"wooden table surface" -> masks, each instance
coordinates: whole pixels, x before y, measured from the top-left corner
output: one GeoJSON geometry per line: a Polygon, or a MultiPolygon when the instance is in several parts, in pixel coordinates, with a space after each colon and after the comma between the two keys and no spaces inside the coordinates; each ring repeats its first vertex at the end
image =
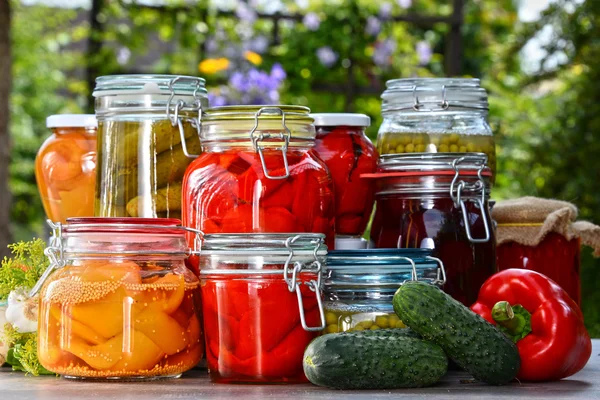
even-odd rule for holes
{"type": "Polygon", "coordinates": [[[515,383],[498,387],[477,383],[463,383],[470,380],[470,376],[464,372],[450,371],[437,386],[429,388],[374,391],[341,391],[325,389],[308,384],[298,385],[221,385],[210,383],[205,370],[192,370],[179,379],[132,383],[73,381],[50,376],[42,377],[25,376],[21,373],[13,372],[6,368],[0,370],[0,400],[46,400],[89,399],[93,398],[126,400],[183,399],[293,399],[378,399],[403,397],[410,398],[444,399],[453,398],[494,399],[502,398],[511,399],[600,399],[600,339],[594,339],[592,357],[585,368],[577,374],[561,381],[542,383],[515,383]]]}

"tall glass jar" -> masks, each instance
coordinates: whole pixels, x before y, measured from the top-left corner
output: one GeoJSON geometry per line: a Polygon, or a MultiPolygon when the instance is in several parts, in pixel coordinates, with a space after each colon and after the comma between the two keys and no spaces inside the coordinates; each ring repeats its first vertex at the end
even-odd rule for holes
{"type": "Polygon", "coordinates": [[[71,114],[50,115],[46,121],[46,127],[52,130],[52,135],[45,140],[37,154],[35,164],[35,175],[43,206],[47,216],[54,221],[65,222],[68,217],[88,217],[94,215],[94,201],[96,170],[96,136],[97,122],[94,115],[71,114]]]}
{"type": "Polygon", "coordinates": [[[41,363],[46,369],[68,378],[117,379],[148,379],[177,376],[195,366],[202,358],[204,346],[200,312],[199,281],[185,266],[184,261],[190,251],[179,220],[170,219],[118,218],[79,218],[68,220],[66,225],[52,224],[54,233],[46,252],[52,263],[33,291],[40,290],[38,356],[41,363]]]}
{"type": "MultiPolygon", "coordinates": [[[[296,106],[235,106],[210,108],[203,115],[201,138],[204,153],[188,167],[183,184],[183,222],[185,226],[201,230],[205,233],[283,233],[312,232],[325,234],[329,245],[333,245],[334,233],[334,208],[333,185],[326,166],[312,150],[315,139],[315,130],[307,108],[296,106]]],[[[198,265],[190,265],[195,271],[198,265]]]]}
{"type": "Polygon", "coordinates": [[[487,121],[488,109],[487,92],[481,87],[479,79],[449,78],[411,78],[390,80],[386,84],[387,88],[382,95],[382,114],[384,118],[378,134],[378,149],[381,154],[426,153],[485,153],[488,157],[488,163],[494,175],[496,166],[495,144],[493,134],[487,121]]]}
{"type": "Polygon", "coordinates": [[[96,99],[96,114],[98,118],[98,164],[95,215],[105,217],[157,217],[180,218],[182,178],[187,166],[200,151],[199,136],[201,113],[207,106],[207,95],[203,79],[194,77],[163,75],[122,75],[98,77],[93,95],[96,99]]]}
{"type": "Polygon", "coordinates": [[[418,280],[441,286],[445,281],[445,270],[441,261],[431,256],[432,249],[366,249],[364,250],[337,250],[328,252],[324,274],[323,291],[325,315],[327,325],[323,333],[334,333],[346,331],[372,330],[390,328],[406,328],[404,324],[395,314],[392,303],[393,297],[399,286],[410,280],[418,280]]]}
{"type": "Polygon", "coordinates": [[[302,365],[304,351],[310,342],[326,325],[320,294],[322,260],[327,250],[324,244],[324,234],[212,234],[204,236],[201,255],[200,272],[207,351],[207,363],[211,380],[220,383],[288,383],[307,382],[302,365]]]}
{"type": "Polygon", "coordinates": [[[343,240],[348,236],[362,236],[370,219],[374,201],[374,189],[372,181],[365,179],[361,179],[361,174],[375,172],[378,156],[377,152],[370,140],[365,134],[365,130],[370,124],[370,118],[363,114],[337,113],[311,114],[317,131],[315,150],[320,158],[324,161],[328,168],[334,183],[336,220],[335,225],[336,235],[343,240]]]}
{"type": "Polygon", "coordinates": [[[444,264],[447,278],[443,289],[457,300],[468,306],[475,302],[480,288],[484,281],[496,272],[495,233],[490,214],[489,201],[491,171],[486,165],[486,155],[439,154],[419,155],[382,155],[379,166],[380,173],[371,175],[376,181],[376,209],[371,230],[371,240],[376,248],[432,248],[434,256],[440,258],[444,264]]]}

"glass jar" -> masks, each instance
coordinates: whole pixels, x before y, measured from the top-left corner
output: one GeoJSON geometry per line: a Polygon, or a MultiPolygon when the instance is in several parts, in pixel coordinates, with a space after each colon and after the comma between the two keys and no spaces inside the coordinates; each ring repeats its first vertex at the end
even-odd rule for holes
{"type": "Polygon", "coordinates": [[[35,175],[43,206],[47,216],[54,221],[65,222],[68,217],[82,217],[94,215],[94,199],[96,172],[96,136],[97,122],[94,115],[69,114],[49,116],[46,121],[46,127],[52,130],[52,135],[45,140],[37,154],[35,162],[35,175]]]}
{"type": "Polygon", "coordinates": [[[370,249],[366,250],[342,250],[329,252],[324,273],[324,287],[323,291],[326,322],[327,326],[322,333],[334,333],[346,331],[371,330],[390,328],[406,328],[404,324],[394,313],[392,301],[395,293],[400,285],[409,280],[425,281],[442,286],[445,280],[445,272],[442,262],[438,259],[431,256],[431,249],[370,249]]]}
{"type": "Polygon", "coordinates": [[[182,180],[186,167],[200,151],[199,133],[202,109],[207,108],[207,95],[203,79],[194,77],[163,75],[118,75],[97,77],[94,93],[98,121],[98,164],[95,215],[105,217],[157,217],[180,218],[182,180]]]}
{"type": "Polygon", "coordinates": [[[492,172],[486,165],[486,156],[482,154],[463,155],[459,154],[431,154],[415,155],[382,155],[379,166],[379,173],[370,175],[376,182],[376,209],[371,229],[371,239],[375,248],[432,248],[434,256],[440,258],[445,266],[447,278],[443,289],[457,300],[468,306],[477,300],[478,291],[485,280],[496,272],[495,236],[489,209],[490,177],[492,172]]]}
{"type": "Polygon", "coordinates": [[[365,230],[370,218],[374,202],[374,189],[372,181],[367,179],[361,179],[361,174],[375,172],[377,164],[378,155],[377,151],[365,133],[365,128],[370,125],[370,119],[367,115],[361,114],[327,113],[323,114],[311,114],[317,133],[315,145],[315,150],[320,158],[324,161],[328,168],[334,183],[335,201],[335,229],[336,235],[351,236],[361,236],[365,230]]]}
{"type": "Polygon", "coordinates": [[[40,291],[38,354],[41,364],[47,369],[68,378],[121,379],[148,379],[178,376],[196,365],[203,356],[204,345],[200,314],[199,280],[185,267],[184,261],[189,253],[184,230],[176,219],[112,218],[79,218],[68,220],[66,225],[51,225],[54,232],[46,252],[52,263],[32,292],[40,291]]]}
{"type": "Polygon", "coordinates": [[[207,351],[207,363],[211,380],[220,383],[288,383],[307,382],[302,365],[304,350],[310,342],[326,325],[320,294],[322,260],[326,253],[323,234],[213,234],[204,236],[200,261],[200,272],[207,351]]]}
{"type": "MultiPolygon", "coordinates": [[[[326,166],[311,149],[314,144],[315,132],[308,108],[295,106],[235,106],[211,108],[204,113],[201,135],[203,154],[190,165],[184,178],[183,191],[183,225],[209,233],[262,233],[307,232],[322,233],[326,235],[328,245],[333,246],[334,232],[334,208],[333,185],[326,166]]],[[[190,267],[197,271],[197,262],[190,258],[190,267]]]]}
{"type": "Polygon", "coordinates": [[[386,84],[387,88],[382,95],[382,115],[384,119],[378,133],[378,149],[380,154],[415,153],[485,153],[488,157],[488,163],[494,175],[496,167],[495,143],[492,131],[487,121],[488,109],[487,93],[480,85],[479,79],[450,78],[411,78],[390,80],[386,84]]]}

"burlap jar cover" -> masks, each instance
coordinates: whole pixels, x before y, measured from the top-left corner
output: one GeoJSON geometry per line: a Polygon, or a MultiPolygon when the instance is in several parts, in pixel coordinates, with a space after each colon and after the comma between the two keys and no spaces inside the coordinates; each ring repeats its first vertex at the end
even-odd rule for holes
{"type": "Polygon", "coordinates": [[[600,257],[600,227],[586,221],[576,221],[578,210],[573,204],[563,201],[530,197],[523,197],[497,203],[493,209],[492,216],[498,227],[496,236],[498,245],[510,242],[514,242],[528,246],[537,246],[545,237],[548,233],[553,232],[560,234],[569,240],[579,238],[582,244],[592,247],[596,257],[600,257]]]}

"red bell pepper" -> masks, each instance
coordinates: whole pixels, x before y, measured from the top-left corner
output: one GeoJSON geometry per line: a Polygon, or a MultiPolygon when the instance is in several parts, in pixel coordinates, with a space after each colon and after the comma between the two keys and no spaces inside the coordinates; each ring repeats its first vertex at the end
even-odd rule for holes
{"type": "Polygon", "coordinates": [[[476,303],[472,305],[471,309],[502,330],[516,343],[521,357],[521,368],[516,378],[526,381],[543,381],[558,380],[575,374],[585,366],[591,355],[591,341],[583,322],[583,316],[578,306],[559,285],[538,272],[522,269],[507,269],[492,276],[482,286],[476,303]]]}

